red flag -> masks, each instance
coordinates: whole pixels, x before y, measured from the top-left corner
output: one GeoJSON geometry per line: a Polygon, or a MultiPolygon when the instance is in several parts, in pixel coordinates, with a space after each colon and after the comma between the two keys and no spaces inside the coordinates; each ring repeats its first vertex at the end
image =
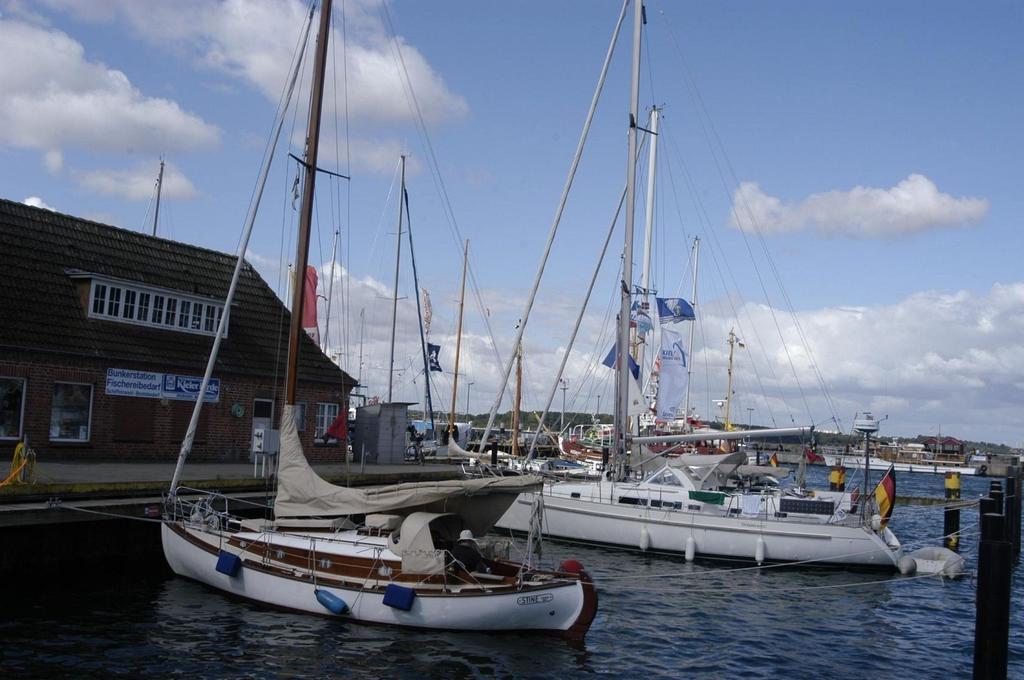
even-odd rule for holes
{"type": "Polygon", "coordinates": [[[824,457],[818,454],[810,447],[805,447],[804,452],[808,462],[813,464],[814,463],[824,461],[824,457]]]}
{"type": "Polygon", "coordinates": [[[890,465],[889,469],[879,482],[874,491],[874,495],[878,508],[878,512],[882,519],[881,525],[885,527],[892,513],[896,497],[896,483],[894,466],[890,465]]]}
{"type": "Polygon", "coordinates": [[[316,268],[312,266],[307,266],[304,284],[303,295],[302,326],[305,331],[315,343],[319,345],[319,336],[317,316],[317,296],[316,294],[318,278],[316,268]]]}
{"type": "Polygon", "coordinates": [[[325,432],[325,437],[329,437],[340,440],[347,438],[347,411],[343,409],[340,409],[338,415],[325,432]]]}

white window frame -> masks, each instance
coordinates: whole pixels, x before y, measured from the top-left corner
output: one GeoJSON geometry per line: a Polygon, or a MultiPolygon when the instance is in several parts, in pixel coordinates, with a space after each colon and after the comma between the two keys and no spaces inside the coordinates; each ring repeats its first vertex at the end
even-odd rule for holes
{"type": "Polygon", "coordinates": [[[23,377],[0,375],[0,380],[5,380],[20,381],[22,385],[21,395],[22,393],[21,401],[18,428],[16,435],[4,435],[0,436],[0,441],[16,441],[21,439],[25,426],[24,417],[25,419],[25,406],[27,399],[27,379],[23,377]]]}
{"type": "Polygon", "coordinates": [[[87,431],[87,435],[86,439],[72,438],[49,437],[49,442],[66,443],[87,443],[91,441],[92,430],[91,423],[95,393],[95,387],[92,383],[88,383],[69,381],[54,381],[53,385],[54,389],[51,392],[51,404],[50,427],[52,431],[53,419],[53,401],[54,393],[57,385],[80,385],[89,387],[90,391],[88,416],[87,431]]]}
{"type": "MultiPolygon", "coordinates": [[[[92,277],[90,282],[88,314],[90,318],[211,336],[216,335],[219,322],[224,310],[224,303],[165,289],[97,277],[92,277]],[[154,321],[156,309],[155,299],[162,298],[160,323],[154,321]],[[140,302],[144,294],[148,296],[148,303],[144,315],[141,311],[140,302]],[[131,301],[132,313],[130,317],[126,316],[129,297],[131,301]],[[214,320],[212,331],[207,329],[211,314],[214,320]],[[188,308],[187,316],[183,317],[184,307],[188,308]],[[101,286],[102,298],[96,297],[101,286]],[[96,311],[97,306],[101,306],[101,311],[96,311]],[[173,305],[173,317],[170,310],[173,305]]],[[[227,337],[229,324],[225,323],[224,337],[227,337]]]]}
{"type": "Polygon", "coordinates": [[[314,437],[319,439],[326,437],[326,431],[338,416],[340,413],[340,404],[335,402],[316,402],[316,416],[314,432],[314,437]],[[333,406],[333,414],[327,417],[327,413],[331,410],[333,406]]]}

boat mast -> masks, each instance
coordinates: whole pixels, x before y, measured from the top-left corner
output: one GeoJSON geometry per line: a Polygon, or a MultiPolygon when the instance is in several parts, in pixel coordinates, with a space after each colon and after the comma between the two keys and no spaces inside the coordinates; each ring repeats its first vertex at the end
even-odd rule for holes
{"type": "Polygon", "coordinates": [[[699,237],[695,237],[692,249],[693,255],[693,269],[692,292],[691,305],[694,310],[694,318],[691,322],[689,327],[688,348],[690,355],[687,359],[686,363],[687,371],[687,383],[685,392],[684,411],[684,418],[689,424],[690,400],[690,388],[691,384],[694,328],[696,324],[697,294],[697,283],[699,255],[699,246],[700,242],[699,237]]]}
{"type": "MultiPolygon", "coordinates": [[[[641,310],[647,312],[650,308],[649,302],[650,290],[650,269],[652,249],[655,196],[655,189],[659,110],[656,106],[651,108],[648,133],[651,140],[649,148],[645,224],[645,235],[643,264],[641,278],[641,297],[640,304],[641,310]]],[[[645,348],[646,343],[638,343],[636,361],[643,371],[645,348]]],[[[638,339],[640,332],[638,323],[637,332],[638,339]]]]}
{"type": "Polygon", "coordinates": [[[727,382],[727,394],[725,403],[724,424],[725,431],[732,431],[732,426],[730,417],[731,411],[732,382],[733,378],[733,369],[734,349],[737,342],[737,338],[733,330],[730,330],[728,338],[729,350],[729,355],[727,373],[728,377],[727,382]]]}
{"type": "Polygon", "coordinates": [[[394,351],[395,347],[399,275],[402,227],[404,203],[402,198],[405,193],[405,166],[406,156],[401,155],[401,180],[399,196],[398,229],[396,248],[395,268],[393,292],[393,303],[388,374],[388,403],[392,402],[393,395],[394,351]]]}
{"type": "Polygon", "coordinates": [[[411,259],[420,335],[425,387],[425,420],[429,420],[432,433],[434,431],[434,419],[430,383],[430,373],[427,352],[426,335],[424,324],[417,270],[411,222],[411,214],[409,209],[408,192],[403,189],[400,199],[404,201],[405,206],[407,229],[409,241],[410,259],[411,259]]]}
{"type": "MultiPolygon", "coordinates": [[[[192,447],[203,402],[217,359],[237,287],[254,224],[270,169],[273,153],[277,145],[296,84],[303,60],[301,51],[295,62],[285,95],[278,110],[271,142],[266,147],[254,195],[247,213],[242,236],[238,246],[235,265],[224,302],[224,312],[220,316],[214,341],[208,357],[204,374],[197,399],[178,456],[169,491],[169,497],[173,498],[176,494],[185,463],[192,447]]],[[[302,42],[303,46],[307,43],[312,23],[314,8],[310,7],[302,42]]]]}
{"type": "Polygon", "coordinates": [[[468,238],[464,245],[464,259],[461,284],[461,290],[457,328],[456,348],[454,370],[450,416],[449,415],[447,430],[449,441],[454,430],[454,426],[456,414],[456,401],[461,345],[461,340],[463,320],[466,278],[468,263],[468,238]]]}
{"type": "Polygon", "coordinates": [[[165,163],[161,157],[158,177],[156,187],[156,199],[154,217],[152,235],[156,237],[158,223],[160,203],[161,198],[162,180],[164,172],[164,167],[165,163]]]}
{"type": "MultiPolygon", "coordinates": [[[[295,271],[304,277],[308,263],[308,245],[310,240],[314,190],[318,155],[318,150],[328,38],[330,26],[332,0],[323,0],[314,62],[308,127],[307,131],[303,189],[299,226],[295,271]]],[[[298,357],[301,338],[303,334],[302,321],[304,286],[295,285],[293,289],[288,352],[286,368],[285,405],[295,405],[296,399],[298,357]]]]}
{"type": "Polygon", "coordinates": [[[520,416],[522,389],[522,344],[517,348],[516,357],[516,384],[512,417],[512,436],[511,453],[513,457],[519,457],[519,442],[520,416]]]}
{"type": "Polygon", "coordinates": [[[632,78],[629,108],[625,229],[622,271],[623,276],[620,282],[620,306],[618,324],[617,347],[616,401],[614,431],[614,461],[615,477],[620,480],[625,478],[629,455],[627,421],[629,402],[629,383],[630,376],[628,358],[632,276],[636,167],[637,121],[639,105],[639,90],[642,24],[644,19],[643,0],[635,0],[632,60],[632,78]]]}

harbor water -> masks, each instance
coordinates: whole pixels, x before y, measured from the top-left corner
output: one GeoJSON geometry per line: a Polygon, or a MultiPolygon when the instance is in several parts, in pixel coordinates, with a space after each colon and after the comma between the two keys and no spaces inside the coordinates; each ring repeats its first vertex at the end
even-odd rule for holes
{"type": "MultiPolygon", "coordinates": [[[[681,556],[652,555],[634,551],[546,542],[544,560],[554,562],[571,557],[582,562],[598,584],[601,609],[584,643],[576,644],[540,635],[431,632],[359,625],[333,619],[274,610],[227,596],[153,566],[117,578],[91,573],[86,579],[69,574],[41,579],[27,573],[7,582],[0,611],[0,665],[4,677],[188,677],[192,678],[279,677],[457,677],[553,678],[590,675],[667,677],[822,678],[900,677],[904,679],[970,677],[973,657],[975,583],[970,575],[955,581],[890,574],[717,562],[686,563],[681,556]]],[[[896,506],[892,526],[908,549],[941,544],[942,505],[896,506]]],[[[1019,566],[1014,573],[1008,677],[1024,677],[1024,579],[1019,566]]],[[[903,474],[898,479],[899,495],[942,496],[942,476],[903,474]]],[[[977,508],[964,510],[962,551],[970,573],[976,564],[977,508]]],[[[990,479],[963,478],[963,499],[973,499],[987,491],[990,479]]],[[[821,488],[826,482],[824,468],[811,468],[810,481],[821,488]]]]}

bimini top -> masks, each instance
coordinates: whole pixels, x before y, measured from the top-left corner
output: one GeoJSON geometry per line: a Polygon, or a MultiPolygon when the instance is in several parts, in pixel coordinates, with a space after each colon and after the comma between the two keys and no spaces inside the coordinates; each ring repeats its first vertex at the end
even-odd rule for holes
{"type": "Polygon", "coordinates": [[[281,444],[278,465],[278,487],[274,510],[276,518],[327,516],[344,516],[375,513],[390,513],[406,515],[416,512],[451,513],[459,515],[474,534],[483,534],[500,518],[520,493],[542,489],[543,479],[537,475],[410,483],[363,489],[336,486],[321,478],[309,465],[304,455],[292,414],[293,406],[285,405],[282,417],[281,444]]]}

